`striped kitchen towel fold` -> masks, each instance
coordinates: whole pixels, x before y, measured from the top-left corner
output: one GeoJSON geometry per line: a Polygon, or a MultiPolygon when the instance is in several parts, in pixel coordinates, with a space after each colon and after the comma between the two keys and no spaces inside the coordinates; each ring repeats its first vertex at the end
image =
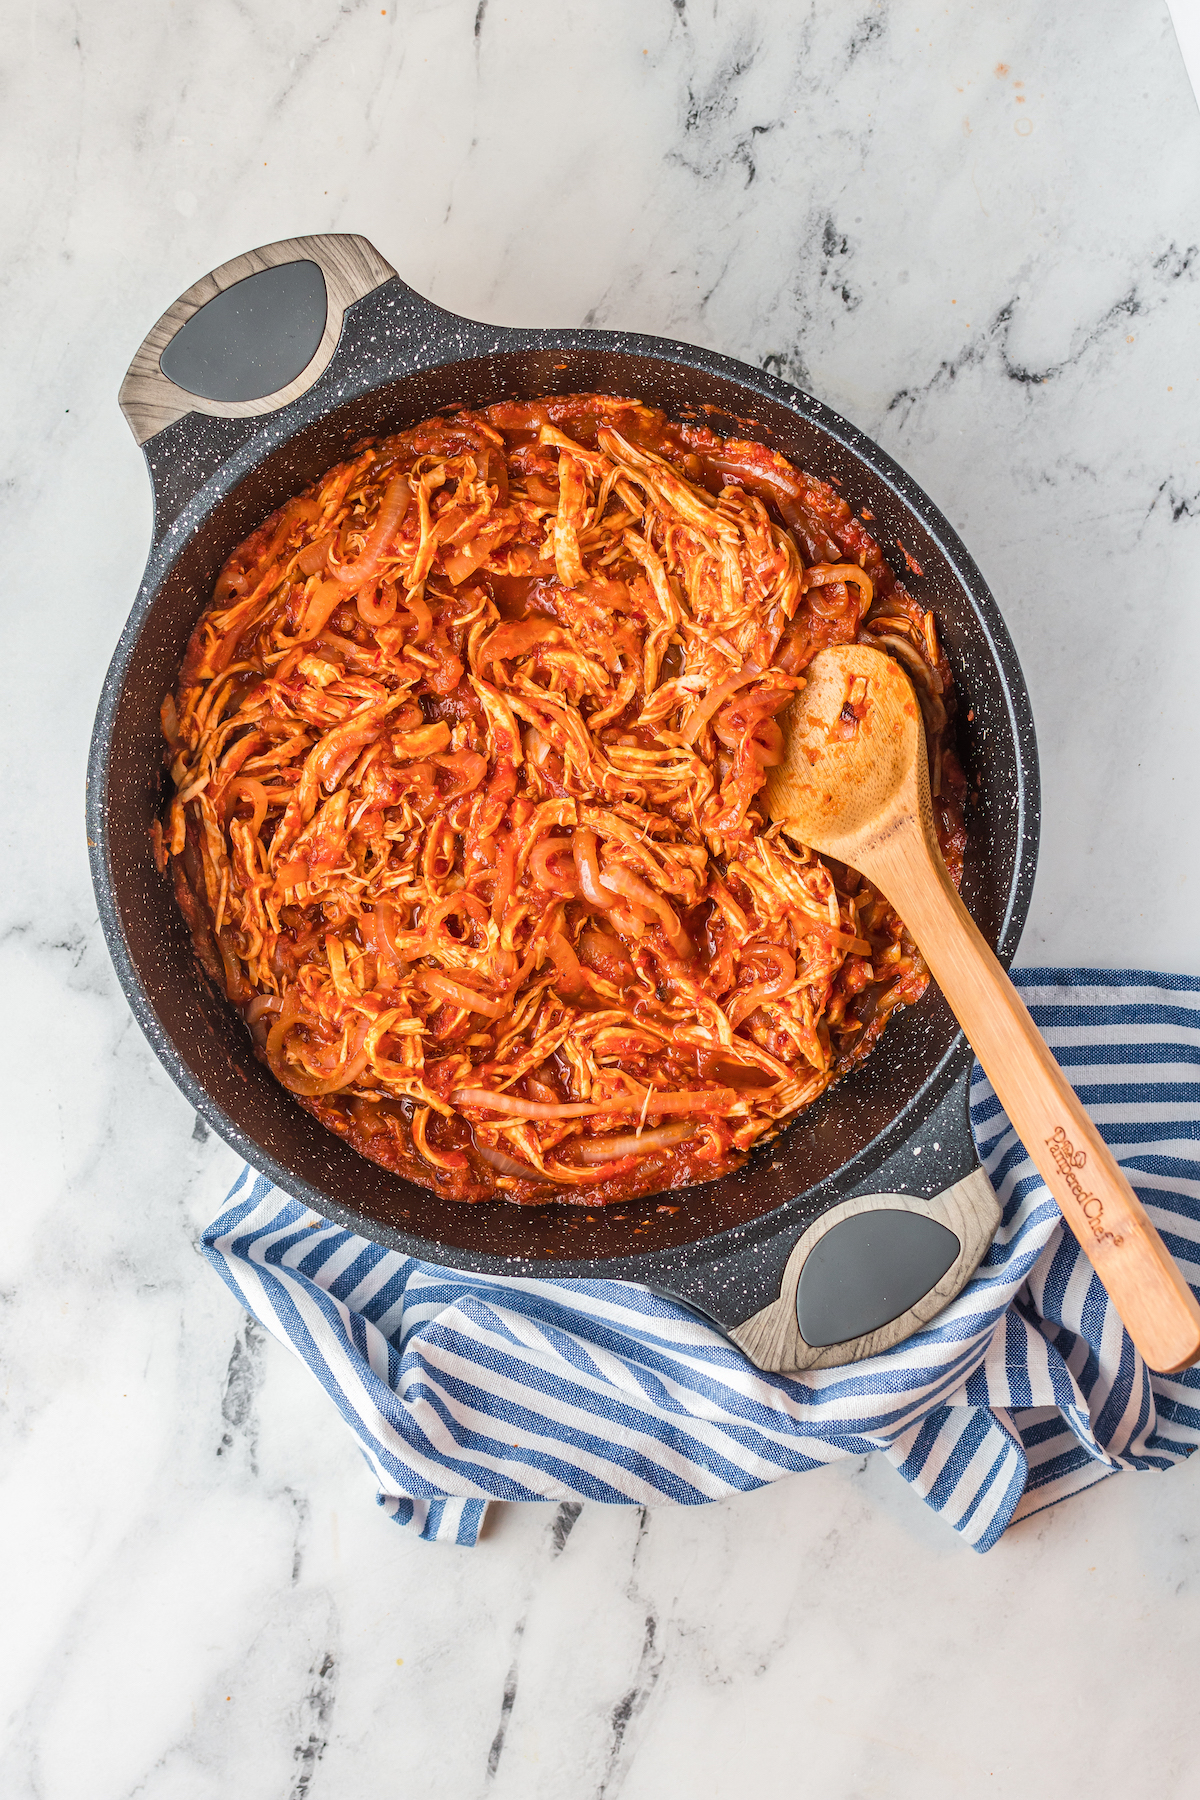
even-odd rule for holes
{"type": "MultiPolygon", "coordinates": [[[[693,1313],[631,1283],[493,1278],[421,1263],[327,1223],[247,1167],[201,1244],[244,1307],[309,1365],[358,1441],[390,1515],[425,1538],[473,1544],[489,1500],[707,1503],[846,1456],[881,1450],[915,1491],[977,1550],[990,1549],[1008,1525],[1122,1470],[1167,1470],[1200,1443],[1200,1369],[1169,1377],[1148,1373],[977,1065],[971,1085],[971,1118],[981,1159],[1004,1210],[994,1244],[965,1291],[925,1329],[888,1354],[797,1378],[765,1375],[693,1313]]],[[[1143,972],[1030,969],[1013,973],[1034,1018],[1195,1289],[1200,1277],[1200,979],[1143,972]]]]}

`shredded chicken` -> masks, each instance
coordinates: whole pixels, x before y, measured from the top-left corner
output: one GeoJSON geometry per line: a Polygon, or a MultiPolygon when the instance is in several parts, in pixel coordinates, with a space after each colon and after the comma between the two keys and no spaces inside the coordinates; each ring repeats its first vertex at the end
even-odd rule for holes
{"type": "Polygon", "coordinates": [[[928,979],[917,950],[889,905],[853,872],[823,860],[767,823],[755,800],[782,744],[779,720],[818,649],[861,637],[900,655],[918,680],[937,780],[942,844],[956,880],[961,867],[963,778],[949,738],[954,688],[935,630],[841,497],[761,444],[727,439],[629,400],[577,395],[443,417],[365,444],[265,522],[226,562],[162,713],[174,798],[153,835],[207,974],[242,1011],[260,1056],[301,1105],[371,1158],[453,1199],[600,1204],[718,1177],[814,1101],[872,1047],[892,1010],[920,998],[928,979]]]}

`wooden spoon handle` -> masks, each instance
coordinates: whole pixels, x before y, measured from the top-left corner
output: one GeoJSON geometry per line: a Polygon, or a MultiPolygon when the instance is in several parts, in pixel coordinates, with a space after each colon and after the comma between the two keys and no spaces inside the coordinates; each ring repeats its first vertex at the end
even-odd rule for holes
{"type": "Polygon", "coordinates": [[[1132,1189],[1040,1035],[1028,1011],[955,890],[939,854],[927,842],[919,820],[911,815],[882,843],[873,844],[866,874],[880,887],[902,917],[985,1070],[1008,1117],[1117,1308],[1130,1335],[1152,1370],[1175,1373],[1200,1359],[1200,1307],[1132,1189]]]}

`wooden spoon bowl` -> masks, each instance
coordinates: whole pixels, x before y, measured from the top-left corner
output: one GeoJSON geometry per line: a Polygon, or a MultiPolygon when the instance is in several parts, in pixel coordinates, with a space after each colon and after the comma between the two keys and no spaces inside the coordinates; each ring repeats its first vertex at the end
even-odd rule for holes
{"type": "Polygon", "coordinates": [[[907,675],[895,660],[867,646],[843,644],[818,654],[806,672],[807,684],[792,703],[786,724],[784,761],[767,775],[766,804],[771,816],[805,844],[860,871],[896,908],[969,1040],[1012,1124],[1112,1299],[1138,1349],[1153,1369],[1173,1373],[1200,1359],[1200,1308],[1118,1165],[1049,1051],[1015,989],[968,913],[948,874],[935,836],[921,710],[907,675]]]}

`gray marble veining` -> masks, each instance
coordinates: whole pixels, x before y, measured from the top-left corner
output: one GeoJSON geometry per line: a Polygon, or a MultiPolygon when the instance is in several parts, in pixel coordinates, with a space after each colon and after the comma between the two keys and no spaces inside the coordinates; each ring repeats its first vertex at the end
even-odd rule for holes
{"type": "Polygon", "coordinates": [[[131,1023],[99,939],[80,829],[82,773],[95,697],[150,542],[149,488],[114,398],[138,339],[178,292],[237,251],[299,231],[361,230],[420,292],[457,312],[502,324],[613,326],[698,341],[796,380],[878,438],[935,497],[982,565],[1010,624],[1033,694],[1044,769],[1043,854],[1022,961],[1196,969],[1199,606],[1200,119],[1160,0],[1007,6],[704,0],[402,0],[400,6],[47,0],[9,24],[2,133],[5,333],[4,882],[0,898],[8,1203],[0,1243],[5,1579],[3,1793],[42,1800],[334,1800],[369,1792],[431,1800],[639,1800],[791,1789],[830,1800],[1090,1792],[1100,1800],[1191,1795],[1200,1774],[1189,1689],[1200,1633],[1195,1471],[1112,1481],[1017,1528],[984,1560],[957,1543],[876,1458],[701,1510],[500,1509],[472,1553],[416,1543],[374,1510],[368,1476],[305,1369],[242,1317],[193,1249],[234,1171],[232,1153],[195,1122],[131,1023]]]}

